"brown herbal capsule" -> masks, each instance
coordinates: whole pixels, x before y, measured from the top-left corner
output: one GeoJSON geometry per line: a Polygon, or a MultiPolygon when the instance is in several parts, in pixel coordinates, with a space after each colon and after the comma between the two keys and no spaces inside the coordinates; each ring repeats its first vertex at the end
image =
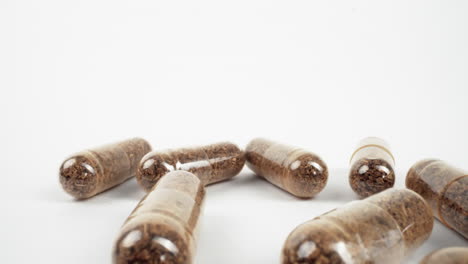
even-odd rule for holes
{"type": "Polygon", "coordinates": [[[424,197],[433,210],[434,216],[449,228],[453,229],[468,239],[468,174],[460,169],[451,166],[445,162],[440,160],[427,159],[416,163],[408,172],[406,179],[406,186],[415,191],[424,197]]]}
{"type": "Polygon", "coordinates": [[[248,167],[258,175],[264,178],[271,183],[284,190],[300,198],[308,198],[312,197],[318,193],[325,187],[328,177],[328,170],[326,164],[317,155],[302,149],[273,142],[265,139],[258,138],[251,141],[246,148],[246,158],[248,167]]]}
{"type": "Polygon", "coordinates": [[[393,187],[395,180],[394,165],[395,165],[393,156],[390,151],[387,143],[382,139],[374,137],[368,137],[360,141],[355,151],[351,157],[350,163],[349,182],[353,190],[361,197],[366,197],[382,191],[389,188],[393,187]]]}
{"type": "Polygon", "coordinates": [[[468,264],[468,247],[448,247],[450,248],[445,248],[434,251],[425,257],[419,264],[468,264]]]}
{"type": "Polygon", "coordinates": [[[400,263],[402,259],[423,243],[430,236],[433,225],[433,219],[431,210],[422,197],[410,190],[405,189],[401,190],[389,189],[363,200],[350,202],[343,207],[336,209],[298,226],[289,236],[284,245],[282,253],[282,264],[329,263],[400,263]]]}
{"type": "Polygon", "coordinates": [[[200,147],[188,148],[184,148],[175,150],[157,151],[149,153],[141,160],[136,177],[140,185],[148,192],[159,180],[162,176],[171,171],[180,170],[188,171],[198,176],[204,185],[210,184],[229,179],[237,175],[243,168],[245,161],[244,153],[234,144],[227,142],[214,144],[200,147]]]}
{"type": "Polygon", "coordinates": [[[188,264],[193,263],[196,245],[196,238],[199,219],[205,194],[204,186],[198,177],[191,173],[184,171],[173,171],[162,177],[154,187],[140,202],[125,222],[120,232],[113,251],[113,262],[117,264],[140,263],[188,264]]]}
{"type": "Polygon", "coordinates": [[[62,186],[65,191],[77,199],[82,199],[91,197],[108,189],[120,184],[135,175],[138,163],[145,154],[152,150],[149,143],[143,139],[139,138],[134,138],[128,140],[106,145],[96,148],[79,152],[64,161],[60,168],[59,178],[62,186]]]}

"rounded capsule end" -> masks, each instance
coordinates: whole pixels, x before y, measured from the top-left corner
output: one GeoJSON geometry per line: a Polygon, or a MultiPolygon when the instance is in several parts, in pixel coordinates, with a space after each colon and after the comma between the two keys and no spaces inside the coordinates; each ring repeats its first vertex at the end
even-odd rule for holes
{"type": "Polygon", "coordinates": [[[326,184],[328,179],[328,169],[324,161],[312,154],[308,153],[300,156],[290,162],[288,167],[287,190],[299,198],[310,198],[322,191],[326,184]]]}
{"type": "Polygon", "coordinates": [[[380,192],[392,187],[395,182],[395,173],[393,167],[386,161],[382,159],[360,159],[353,164],[350,170],[349,181],[352,188],[359,196],[364,198],[380,192]]]}
{"type": "Polygon", "coordinates": [[[135,227],[122,234],[118,239],[115,246],[113,254],[113,263],[117,264],[138,263],[153,263],[176,264],[182,264],[191,263],[188,244],[187,246],[186,241],[179,233],[174,231],[170,226],[162,224],[147,224],[135,227]]]}
{"type": "Polygon", "coordinates": [[[288,237],[283,247],[281,259],[281,264],[314,263],[350,263],[350,255],[344,243],[344,234],[331,223],[316,218],[315,220],[309,221],[297,227],[288,237]]]}
{"type": "Polygon", "coordinates": [[[407,188],[414,190],[420,193],[420,190],[417,190],[422,186],[420,183],[420,172],[429,165],[434,162],[439,161],[435,159],[425,159],[419,161],[412,166],[409,170],[406,177],[405,183],[407,188]]]}
{"type": "Polygon", "coordinates": [[[83,199],[91,197],[95,194],[98,183],[98,179],[101,172],[100,167],[96,160],[85,154],[81,155],[76,155],[64,161],[60,167],[59,176],[59,180],[64,190],[69,194],[78,199],[83,199]]]}
{"type": "Polygon", "coordinates": [[[136,178],[138,182],[143,188],[145,191],[149,192],[158,181],[166,174],[171,171],[176,170],[167,157],[162,154],[156,153],[150,153],[143,157],[140,163],[136,174],[136,178]]]}

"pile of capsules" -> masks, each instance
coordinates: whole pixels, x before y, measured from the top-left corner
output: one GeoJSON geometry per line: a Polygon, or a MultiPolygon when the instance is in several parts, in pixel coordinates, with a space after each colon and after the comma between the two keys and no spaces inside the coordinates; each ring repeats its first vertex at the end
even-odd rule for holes
{"type": "MultiPolygon", "coordinates": [[[[60,170],[60,182],[66,192],[78,199],[85,199],[96,195],[125,181],[134,176],[147,194],[138,204],[125,222],[116,240],[112,254],[114,263],[159,263],[163,264],[182,263],[193,263],[195,253],[197,229],[205,195],[205,186],[232,178],[240,172],[245,164],[260,177],[299,198],[311,198],[325,188],[328,177],[328,169],[324,161],[317,155],[306,150],[259,138],[252,140],[243,152],[236,144],[225,142],[204,146],[151,152],[151,145],[143,139],[136,138],[76,153],[62,163],[60,170]]],[[[406,178],[407,189],[394,189],[394,158],[386,142],[379,138],[369,137],[359,143],[350,160],[349,182],[353,190],[363,199],[354,201],[306,222],[294,229],[285,241],[281,254],[281,264],[334,263],[398,263],[426,241],[432,232],[434,217],[449,228],[468,238],[468,174],[440,160],[429,159],[418,162],[409,171],[406,178]]],[[[468,248],[453,247],[438,250],[425,257],[420,263],[468,263],[468,248]]]]}

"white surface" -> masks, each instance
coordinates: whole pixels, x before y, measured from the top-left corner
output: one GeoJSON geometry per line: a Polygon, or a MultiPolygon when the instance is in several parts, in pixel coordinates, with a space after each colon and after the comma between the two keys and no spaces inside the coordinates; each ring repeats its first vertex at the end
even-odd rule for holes
{"type": "MultiPolygon", "coordinates": [[[[331,170],[329,184],[316,199],[308,201],[299,200],[252,176],[247,169],[233,181],[209,187],[199,246],[197,263],[278,263],[281,246],[288,233],[300,223],[355,198],[346,180],[347,162],[357,141],[363,137],[373,135],[385,138],[392,147],[399,171],[397,185],[402,186],[407,169],[420,158],[437,157],[468,170],[468,118],[468,1],[280,1],[247,0],[233,1],[31,1],[2,0],[0,4],[0,116],[2,121],[0,164],[2,184],[0,230],[0,258],[2,263],[109,263],[111,247],[120,226],[143,194],[133,180],[88,201],[75,202],[59,189],[57,169],[66,156],[81,149],[134,136],[141,136],[149,140],[156,149],[231,140],[243,146],[253,137],[262,136],[309,149],[322,156],[331,170]]],[[[468,246],[466,241],[437,223],[432,238],[407,262],[414,263],[431,250],[446,246],[468,246]]]]}

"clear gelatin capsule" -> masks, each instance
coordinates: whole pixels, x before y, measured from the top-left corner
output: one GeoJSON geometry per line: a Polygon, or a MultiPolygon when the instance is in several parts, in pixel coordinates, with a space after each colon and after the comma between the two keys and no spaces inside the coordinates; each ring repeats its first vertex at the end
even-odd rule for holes
{"type": "Polygon", "coordinates": [[[137,181],[147,192],[158,182],[160,178],[170,171],[181,170],[188,171],[198,176],[204,185],[212,184],[221,181],[229,179],[237,175],[243,168],[245,161],[244,153],[237,145],[227,142],[219,143],[205,146],[161,151],[157,151],[149,153],[142,159],[138,168],[137,177],[137,181]]]}
{"type": "Polygon", "coordinates": [[[153,188],[140,202],[125,222],[116,241],[113,252],[113,263],[120,264],[140,263],[144,264],[148,263],[175,264],[188,264],[193,263],[195,254],[197,230],[205,193],[204,186],[198,177],[191,173],[184,171],[174,171],[163,176],[153,188]]]}
{"type": "Polygon", "coordinates": [[[434,159],[427,159],[418,162],[409,169],[406,179],[406,186],[418,193],[425,199],[432,208],[435,217],[448,227],[456,231],[468,239],[468,173],[460,169],[454,167],[443,161],[434,159]]]}
{"type": "Polygon", "coordinates": [[[382,191],[389,188],[393,187],[395,180],[395,174],[394,169],[395,163],[394,158],[387,143],[382,139],[374,137],[367,137],[360,141],[351,157],[350,163],[349,182],[353,190],[361,197],[366,197],[382,191]]]}
{"type": "Polygon", "coordinates": [[[425,257],[419,264],[468,264],[468,247],[448,247],[450,248],[445,248],[434,251],[425,257]]]}
{"type": "Polygon", "coordinates": [[[280,188],[300,198],[310,198],[316,195],[325,187],[328,177],[328,170],[326,164],[319,156],[300,148],[285,145],[261,138],[258,138],[251,141],[246,148],[246,158],[248,167],[258,175],[280,188]]]}
{"type": "Polygon", "coordinates": [[[60,167],[59,178],[61,184],[64,190],[75,198],[80,199],[88,198],[100,193],[121,183],[134,176],[136,172],[138,164],[142,157],[151,150],[150,144],[143,139],[138,138],[131,139],[79,152],[73,155],[64,161],[60,167]]]}
{"type": "Polygon", "coordinates": [[[343,263],[372,263],[387,264],[400,263],[402,259],[423,243],[430,236],[433,226],[433,219],[431,210],[422,197],[409,189],[398,190],[392,188],[362,200],[351,202],[340,208],[333,210],[314,219],[299,225],[289,236],[284,245],[282,253],[282,264],[343,263]]]}

